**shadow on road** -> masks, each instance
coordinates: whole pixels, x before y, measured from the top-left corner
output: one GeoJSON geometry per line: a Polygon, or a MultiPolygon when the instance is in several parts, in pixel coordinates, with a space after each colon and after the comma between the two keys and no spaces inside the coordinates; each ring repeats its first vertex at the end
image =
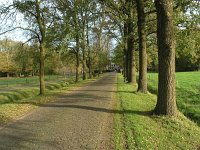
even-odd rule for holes
{"type": "Polygon", "coordinates": [[[43,106],[44,107],[58,107],[69,108],[82,109],[92,111],[102,112],[106,113],[121,114],[135,114],[144,116],[148,116],[152,114],[152,111],[142,111],[126,110],[120,110],[110,109],[98,107],[87,106],[79,105],[73,105],[69,104],[71,105],[61,104],[63,105],[59,104],[55,104],[56,103],[52,104],[48,104],[43,106]]]}
{"type": "Polygon", "coordinates": [[[116,93],[129,93],[136,94],[136,92],[134,91],[116,91],[112,90],[114,91],[110,90],[68,90],[70,91],[74,91],[87,92],[87,91],[94,92],[109,92],[113,93],[111,92],[116,93]]]}

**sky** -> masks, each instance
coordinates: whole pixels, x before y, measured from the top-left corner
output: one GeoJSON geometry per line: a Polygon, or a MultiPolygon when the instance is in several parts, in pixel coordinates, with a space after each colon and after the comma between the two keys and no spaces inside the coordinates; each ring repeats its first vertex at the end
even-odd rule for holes
{"type": "MultiPolygon", "coordinates": [[[[9,32],[3,35],[0,35],[0,39],[6,39],[4,38],[11,39],[16,41],[20,41],[24,42],[28,40],[27,39],[23,33],[23,31],[19,29],[16,29],[16,30],[9,32]]],[[[7,27],[8,29],[8,26],[12,26],[13,22],[11,20],[11,19],[7,21],[7,24],[4,23],[6,22],[0,23],[0,33],[4,32],[4,30],[5,32],[7,27]]],[[[23,20],[22,22],[23,18],[22,15],[17,15],[16,17],[16,21],[13,23],[17,26],[20,26],[18,25],[23,24],[23,20]]],[[[14,0],[0,0],[0,5],[4,4],[8,4],[12,2],[14,0]]],[[[9,27],[11,28],[13,27],[9,27]]]]}

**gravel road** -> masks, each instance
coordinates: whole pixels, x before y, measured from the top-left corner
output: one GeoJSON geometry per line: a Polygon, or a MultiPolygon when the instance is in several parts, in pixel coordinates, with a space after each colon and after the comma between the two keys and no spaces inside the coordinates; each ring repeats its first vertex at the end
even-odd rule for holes
{"type": "Polygon", "coordinates": [[[4,149],[8,150],[11,149],[15,150],[19,149],[44,150],[54,150],[58,149],[62,150],[66,149],[67,150],[91,150],[95,149],[104,150],[110,150],[114,149],[112,140],[111,140],[113,120],[115,101],[113,97],[116,89],[116,73],[108,73],[102,78],[91,83],[86,84],[84,87],[79,87],[72,90],[56,98],[56,101],[44,105],[33,111],[22,118],[14,122],[7,126],[0,129],[0,149],[4,149]]]}

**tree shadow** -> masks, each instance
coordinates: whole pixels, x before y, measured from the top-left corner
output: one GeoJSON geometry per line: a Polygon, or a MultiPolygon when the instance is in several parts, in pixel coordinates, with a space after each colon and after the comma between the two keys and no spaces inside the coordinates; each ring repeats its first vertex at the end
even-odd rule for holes
{"type": "Polygon", "coordinates": [[[86,90],[67,90],[70,91],[79,91],[83,92],[81,91],[86,92],[88,91],[93,92],[108,92],[113,93],[111,92],[116,93],[130,93],[135,94],[138,92],[132,91],[124,91],[110,90],[95,90],[90,89],[86,90]]]}
{"type": "Polygon", "coordinates": [[[41,107],[52,107],[67,108],[81,109],[86,110],[98,112],[108,113],[115,114],[135,114],[143,116],[148,116],[152,115],[152,111],[144,111],[128,110],[123,110],[111,109],[100,107],[87,106],[83,105],[79,105],[65,104],[61,104],[63,105],[59,104],[52,103],[50,104],[46,104],[41,107]]]}
{"type": "Polygon", "coordinates": [[[34,149],[33,146],[38,149],[39,147],[44,148],[44,147],[54,149],[60,149],[60,145],[58,141],[48,140],[44,140],[41,138],[37,138],[37,137],[33,131],[29,130],[26,129],[28,128],[23,128],[19,131],[13,127],[12,128],[14,129],[10,129],[15,132],[2,132],[0,135],[0,149],[20,149],[34,149]]]}

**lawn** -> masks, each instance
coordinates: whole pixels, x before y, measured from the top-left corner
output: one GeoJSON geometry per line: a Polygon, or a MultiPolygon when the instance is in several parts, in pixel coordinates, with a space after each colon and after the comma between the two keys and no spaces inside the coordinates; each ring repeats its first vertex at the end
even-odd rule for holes
{"type": "MultiPolygon", "coordinates": [[[[39,84],[39,77],[37,76],[33,76],[35,77],[30,77],[14,78],[0,78],[0,89],[3,88],[17,86],[38,86],[39,84]]],[[[61,81],[68,80],[74,77],[75,76],[64,77],[66,76],[56,75],[46,75],[45,78],[45,80],[47,83],[52,82],[56,82],[61,81]]]]}
{"type": "MultiPolygon", "coordinates": [[[[38,95],[39,91],[39,77],[35,76],[36,77],[18,78],[0,78],[0,104],[7,103],[23,99],[33,97],[38,95]]],[[[58,89],[73,81],[73,77],[71,77],[67,78],[63,76],[54,75],[50,76],[46,76],[45,78],[46,88],[47,90],[51,90],[58,89]]]]}
{"type": "MultiPolygon", "coordinates": [[[[200,72],[180,72],[176,73],[176,93],[178,109],[186,116],[196,122],[200,125],[200,72]]],[[[156,73],[149,73],[148,76],[148,87],[149,91],[156,94],[157,92],[157,84],[158,74],[156,73]]]]}
{"type": "Polygon", "coordinates": [[[114,137],[116,145],[115,149],[119,150],[126,149],[135,150],[133,149],[140,150],[138,149],[145,150],[155,149],[162,150],[176,150],[180,149],[185,150],[194,150],[200,148],[200,128],[193,122],[188,119],[181,113],[179,113],[178,117],[174,118],[159,116],[161,117],[151,115],[151,111],[154,109],[156,102],[156,95],[152,94],[142,94],[136,92],[137,87],[123,82],[123,77],[120,75],[118,75],[118,85],[117,83],[118,89],[117,97],[118,103],[118,108],[122,113],[117,114],[115,117],[115,132],[114,137]]]}

